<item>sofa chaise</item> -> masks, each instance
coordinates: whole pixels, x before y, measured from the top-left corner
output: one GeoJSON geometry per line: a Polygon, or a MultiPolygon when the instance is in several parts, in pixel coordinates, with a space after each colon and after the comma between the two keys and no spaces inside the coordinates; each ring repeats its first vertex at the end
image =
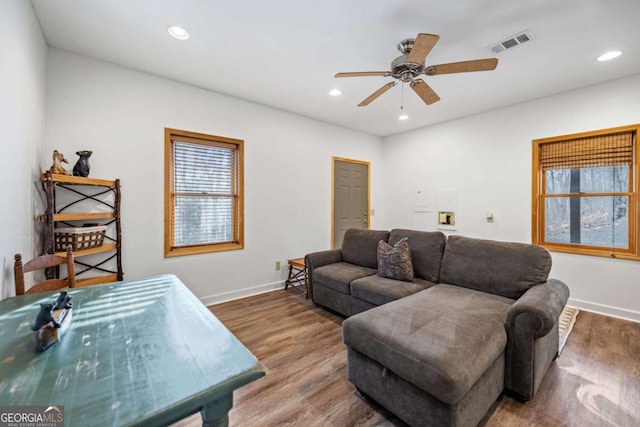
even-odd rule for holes
{"type": "Polygon", "coordinates": [[[443,233],[398,229],[387,231],[349,229],[340,248],[306,255],[311,296],[314,302],[349,317],[343,323],[343,338],[347,347],[348,379],[364,394],[372,398],[411,425],[476,425],[485,415],[497,398],[505,391],[519,400],[526,401],[533,397],[558,350],[558,318],[569,296],[568,288],[562,281],[547,278],[552,264],[550,254],[541,246],[476,239],[460,236],[445,237],[443,233]],[[398,280],[378,274],[378,247],[386,243],[394,248],[407,243],[414,274],[413,280],[398,280]]]}

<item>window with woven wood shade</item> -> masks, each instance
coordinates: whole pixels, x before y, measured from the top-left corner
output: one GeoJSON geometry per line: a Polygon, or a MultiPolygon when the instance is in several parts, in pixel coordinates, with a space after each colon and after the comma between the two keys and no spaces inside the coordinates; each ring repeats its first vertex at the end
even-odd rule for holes
{"type": "Polygon", "coordinates": [[[600,135],[542,144],[540,148],[540,166],[542,170],[561,169],[574,169],[603,166],[614,166],[633,163],[633,142],[634,132],[628,131],[614,134],[600,135]]]}
{"type": "Polygon", "coordinates": [[[634,125],[579,134],[533,140],[533,192],[532,241],[556,251],[637,259],[639,255],[637,242],[638,214],[636,192],[638,187],[637,166],[637,135],[640,125],[634,125]]]}
{"type": "Polygon", "coordinates": [[[243,187],[242,183],[243,141],[210,135],[165,128],[165,256],[172,256],[237,249],[243,248],[243,187]]]}

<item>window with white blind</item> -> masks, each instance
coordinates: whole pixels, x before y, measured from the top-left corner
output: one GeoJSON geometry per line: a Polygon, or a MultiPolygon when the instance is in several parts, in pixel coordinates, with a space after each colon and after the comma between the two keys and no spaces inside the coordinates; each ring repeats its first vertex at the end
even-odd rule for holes
{"type": "Polygon", "coordinates": [[[243,141],[234,139],[165,128],[165,257],[239,249],[243,249],[243,141]]]}
{"type": "Polygon", "coordinates": [[[639,182],[638,173],[637,137],[640,125],[635,125],[578,134],[533,140],[533,242],[554,251],[633,259],[639,259],[638,234],[640,227],[637,196],[639,182]]]}

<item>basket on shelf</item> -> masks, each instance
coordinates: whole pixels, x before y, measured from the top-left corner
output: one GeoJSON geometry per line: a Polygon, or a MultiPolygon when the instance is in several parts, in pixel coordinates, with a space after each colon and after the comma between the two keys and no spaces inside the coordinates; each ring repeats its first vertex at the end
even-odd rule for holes
{"type": "Polygon", "coordinates": [[[55,242],[55,252],[65,251],[68,245],[71,245],[73,251],[75,251],[99,247],[103,245],[106,229],[107,231],[107,226],[93,226],[89,227],[80,227],[58,228],[54,228],[55,242]]]}

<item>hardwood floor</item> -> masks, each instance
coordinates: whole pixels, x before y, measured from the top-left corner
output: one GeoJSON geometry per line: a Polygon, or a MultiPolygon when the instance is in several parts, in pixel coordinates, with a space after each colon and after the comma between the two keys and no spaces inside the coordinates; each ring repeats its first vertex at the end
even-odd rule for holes
{"type": "MultiPolygon", "coordinates": [[[[229,415],[230,426],[404,426],[402,422],[372,402],[360,398],[346,378],[346,351],[341,339],[341,317],[316,306],[297,292],[280,290],[210,307],[211,311],[259,358],[268,375],[234,392],[234,406],[229,415]]],[[[533,401],[523,404],[504,396],[494,405],[481,424],[490,426],[640,426],[640,324],[581,311],[574,328],[560,357],[553,363],[533,401]]],[[[201,417],[197,414],[177,424],[181,427],[201,426],[201,417]]]]}

